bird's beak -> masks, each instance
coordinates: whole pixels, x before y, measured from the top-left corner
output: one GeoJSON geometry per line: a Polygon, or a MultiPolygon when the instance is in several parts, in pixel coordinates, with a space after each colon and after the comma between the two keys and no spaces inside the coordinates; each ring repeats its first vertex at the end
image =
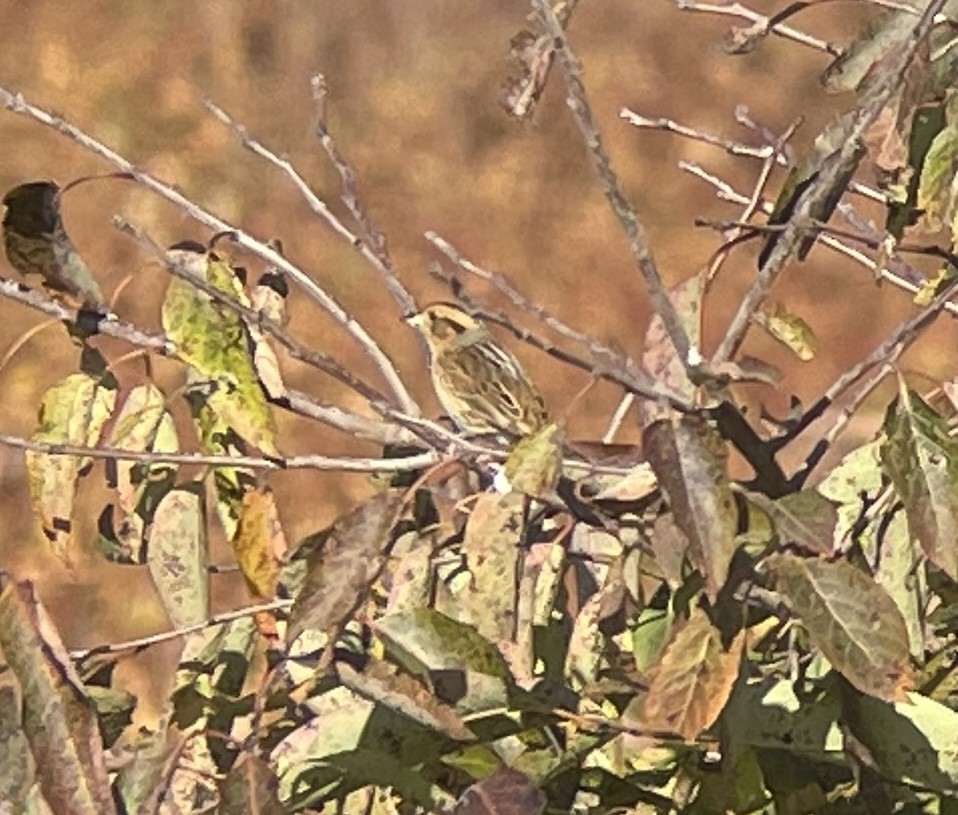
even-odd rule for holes
{"type": "Polygon", "coordinates": [[[409,315],[402,318],[403,321],[412,326],[417,328],[421,328],[423,324],[423,315],[420,313],[409,315]]]}

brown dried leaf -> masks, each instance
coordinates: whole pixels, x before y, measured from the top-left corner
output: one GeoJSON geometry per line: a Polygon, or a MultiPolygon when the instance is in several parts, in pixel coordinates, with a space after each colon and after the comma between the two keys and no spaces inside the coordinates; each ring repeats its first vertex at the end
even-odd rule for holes
{"type": "Polygon", "coordinates": [[[280,523],[273,493],[269,488],[248,491],[244,494],[237,532],[232,542],[237,562],[254,597],[268,599],[274,597],[281,567],[288,549],[286,538],[280,523]]]}
{"type": "Polygon", "coordinates": [[[444,734],[458,741],[474,741],[475,736],[452,707],[439,700],[427,687],[410,675],[401,673],[386,662],[372,661],[363,672],[359,672],[345,662],[336,662],[336,670],[341,683],[355,693],[401,714],[420,724],[444,734]]]}
{"type": "Polygon", "coordinates": [[[902,614],[890,596],[870,577],[847,561],[842,560],[831,562],[815,558],[804,558],[785,553],[772,556],[767,562],[769,570],[776,578],[776,587],[807,630],[810,638],[834,667],[862,692],[890,702],[904,700],[906,691],[912,686],[908,634],[902,614]]]}
{"type": "Polygon", "coordinates": [[[688,741],[697,738],[702,731],[713,724],[726,704],[738,674],[745,638],[744,629],[735,638],[727,651],[723,648],[721,633],[713,626],[706,613],[701,608],[694,608],[686,624],[677,629],[660,662],[652,671],[649,689],[642,703],[641,723],[643,728],[659,732],[677,733],[688,741]]]}
{"type": "Polygon", "coordinates": [[[503,767],[485,779],[472,785],[464,791],[452,810],[452,815],[540,815],[544,812],[546,804],[546,795],[533,784],[527,776],[511,768],[503,767]]]}
{"type": "Polygon", "coordinates": [[[730,483],[725,470],[725,453],[722,441],[715,430],[702,419],[694,416],[674,416],[668,420],[656,422],[645,429],[643,444],[649,461],[670,504],[676,523],[689,540],[689,556],[694,566],[702,573],[709,596],[714,598],[726,579],[730,562],[735,550],[738,515],[730,483]]]}
{"type": "Polygon", "coordinates": [[[518,493],[498,494],[489,493],[480,495],[469,518],[464,534],[463,549],[471,578],[464,600],[467,622],[473,624],[482,635],[493,642],[512,639],[515,633],[516,611],[517,563],[520,554],[519,548],[524,526],[525,497],[518,493]]]}
{"type": "Polygon", "coordinates": [[[21,686],[23,727],[35,761],[37,778],[44,797],[57,815],[115,815],[116,811],[110,787],[95,710],[53,625],[29,581],[17,582],[0,575],[0,644],[6,661],[21,686]]]}
{"type": "Polygon", "coordinates": [[[406,499],[405,493],[396,489],[378,493],[365,503],[353,509],[335,523],[326,541],[308,557],[306,578],[291,611],[286,639],[291,642],[305,630],[312,629],[329,632],[338,628],[361,604],[369,586],[380,573],[385,564],[392,545],[391,530],[406,499]]]}
{"type": "MultiPolygon", "coordinates": [[[[685,363],[678,355],[668,335],[661,317],[654,315],[645,335],[644,351],[641,360],[642,366],[652,379],[667,388],[690,399],[695,396],[696,388],[687,375],[685,363]]],[[[669,296],[681,319],[690,343],[695,347],[700,346],[702,310],[704,284],[702,275],[695,274],[676,286],[670,291],[669,296]]],[[[653,422],[668,417],[668,409],[646,400],[640,404],[640,418],[642,426],[647,426],[653,422]]]]}

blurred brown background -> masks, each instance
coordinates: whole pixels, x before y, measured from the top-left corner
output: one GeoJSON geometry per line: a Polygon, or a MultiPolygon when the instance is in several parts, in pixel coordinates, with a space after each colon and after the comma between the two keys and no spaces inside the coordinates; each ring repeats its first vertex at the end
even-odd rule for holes
{"type": "MultiPolygon", "coordinates": [[[[643,287],[566,108],[561,74],[554,73],[533,122],[512,122],[498,105],[499,86],[516,69],[509,59],[509,39],[527,24],[528,4],[503,0],[469,3],[446,0],[354,0],[348,3],[282,2],[65,2],[0,0],[0,83],[57,112],[223,217],[262,238],[281,236],[289,256],[372,329],[430,410],[436,411],[419,348],[373,271],[314,215],[284,177],[244,150],[199,104],[208,95],[275,151],[287,155],[336,213],[343,213],[338,182],[314,136],[309,77],[321,70],[329,84],[328,122],[340,148],[356,168],[363,201],[386,237],[403,282],[424,302],[444,295],[425,270],[435,255],[421,234],[435,229],[477,263],[504,272],[525,292],[565,320],[633,354],[639,354],[649,311],[643,287]]],[[[714,233],[692,227],[693,217],[735,217],[707,185],[677,170],[677,160],[696,161],[748,192],[759,165],[678,137],[636,130],[617,118],[621,105],[751,141],[733,119],[734,106],[747,103],[752,116],[779,133],[800,113],[808,117],[795,142],[801,147],[851,99],[827,97],[816,80],[828,57],[773,36],[747,57],[727,57],[720,45],[732,19],[679,12],[670,0],[583,0],[569,28],[599,125],[630,198],[647,227],[658,265],[673,283],[698,270],[718,244],[714,233]]],[[[71,648],[161,630],[167,625],[144,570],[108,565],[90,554],[72,577],[48,552],[30,517],[21,452],[2,449],[0,453],[0,566],[36,578],[71,648]]],[[[818,360],[804,365],[755,331],[746,348],[789,372],[783,391],[758,394],[770,407],[781,410],[792,392],[809,401],[848,364],[874,345],[911,307],[903,294],[875,286],[866,272],[820,248],[777,287],[775,296],[809,321],[822,344],[818,360]]],[[[207,235],[175,208],[126,182],[104,180],[65,197],[66,226],[107,291],[134,275],[116,303],[119,314],[156,328],[166,274],[108,223],[119,212],[162,242],[207,235]]],[[[0,111],[0,189],[34,178],[65,180],[112,168],[64,138],[24,118],[0,111]]],[[[55,325],[30,341],[0,371],[3,431],[29,435],[42,392],[75,367],[76,351],[55,325]]],[[[328,523],[350,499],[371,489],[365,478],[298,471],[273,477],[290,542],[328,523]]],[[[371,379],[375,374],[351,341],[301,297],[293,294],[291,329],[308,345],[330,351],[371,379]]],[[[755,248],[737,249],[709,309],[706,322],[713,340],[754,271],[755,248]]],[[[587,377],[520,347],[554,414],[561,414],[587,377]]],[[[796,18],[796,25],[842,43],[852,37],[870,12],[866,3],[819,7],[796,18]]],[[[374,452],[346,438],[282,415],[280,447],[287,452],[374,452]]],[[[568,416],[571,437],[598,437],[620,393],[599,385],[568,416]]],[[[290,383],[323,399],[358,407],[357,399],[309,369],[286,362],[290,383]]],[[[18,304],[2,302],[0,354],[40,318],[18,304]]],[[[105,496],[97,469],[81,486],[80,542],[92,537],[94,512],[105,496]]],[[[947,374],[943,327],[908,362],[934,374],[947,374]]],[[[243,600],[239,578],[214,577],[218,607],[243,600]]],[[[177,367],[160,361],[156,370],[169,391],[182,381],[177,367]]],[[[143,369],[138,362],[123,369],[124,381],[135,381],[143,369]]],[[[771,14],[783,4],[754,0],[755,9],[771,14]]],[[[113,357],[129,349],[109,345],[113,357]]]]}

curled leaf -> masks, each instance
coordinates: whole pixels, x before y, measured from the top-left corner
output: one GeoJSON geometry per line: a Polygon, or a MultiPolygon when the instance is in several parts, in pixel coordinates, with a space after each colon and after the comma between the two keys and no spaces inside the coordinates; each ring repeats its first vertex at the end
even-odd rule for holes
{"type": "Polygon", "coordinates": [[[6,209],[2,224],[5,249],[8,260],[15,269],[25,276],[33,274],[40,275],[46,287],[69,294],[86,305],[95,307],[104,303],[103,295],[91,272],[73,245],[65,229],[60,210],[60,188],[52,181],[35,181],[20,185],[8,191],[2,199],[6,209]]]}

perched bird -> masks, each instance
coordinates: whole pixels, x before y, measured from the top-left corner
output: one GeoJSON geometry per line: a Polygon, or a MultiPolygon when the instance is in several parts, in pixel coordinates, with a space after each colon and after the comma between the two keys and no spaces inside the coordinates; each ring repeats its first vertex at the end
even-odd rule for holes
{"type": "Polygon", "coordinates": [[[419,313],[407,318],[407,322],[421,330],[430,350],[430,371],[433,385],[442,406],[461,431],[475,434],[504,433],[513,436],[527,436],[542,428],[549,421],[542,398],[513,355],[499,344],[484,325],[455,305],[439,302],[426,307],[419,313]]]}
{"type": "Polygon", "coordinates": [[[102,305],[104,301],[101,291],[89,269],[71,242],[64,227],[60,210],[60,188],[52,181],[38,181],[21,184],[7,192],[1,202],[7,207],[2,223],[5,251],[10,264],[23,275],[39,274],[47,288],[67,293],[88,306],[102,305]]]}

